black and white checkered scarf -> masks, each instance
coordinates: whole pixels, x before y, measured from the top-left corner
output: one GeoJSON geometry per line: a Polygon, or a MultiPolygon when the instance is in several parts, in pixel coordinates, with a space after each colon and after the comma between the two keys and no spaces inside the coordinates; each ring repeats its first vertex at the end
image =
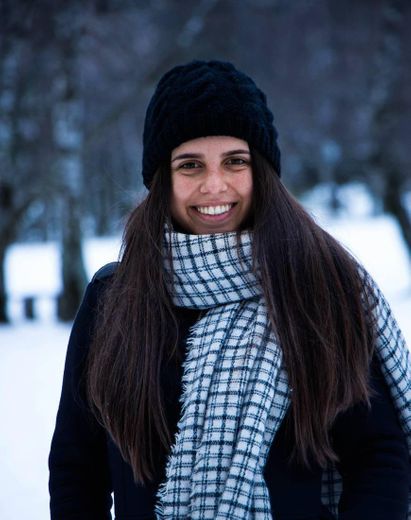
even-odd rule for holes
{"type": "MultiPolygon", "coordinates": [[[[170,276],[169,289],[176,306],[206,310],[191,330],[183,373],[182,415],[166,469],[166,480],[159,488],[156,514],[159,519],[243,520],[248,519],[271,520],[269,493],[262,475],[272,441],[289,406],[289,389],[280,347],[269,322],[267,310],[258,280],[252,268],[252,235],[243,231],[238,242],[236,233],[192,235],[166,231],[165,236],[165,267],[170,276]]],[[[411,448],[411,363],[409,353],[381,293],[376,289],[381,300],[379,322],[380,326],[378,346],[382,368],[389,385],[411,448]]],[[[324,474],[323,500],[335,513],[341,489],[341,480],[333,467],[324,474]]]]}

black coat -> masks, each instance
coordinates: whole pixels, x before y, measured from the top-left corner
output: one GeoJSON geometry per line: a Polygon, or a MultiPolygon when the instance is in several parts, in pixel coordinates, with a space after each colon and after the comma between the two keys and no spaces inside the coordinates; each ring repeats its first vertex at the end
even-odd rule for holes
{"type": "MultiPolygon", "coordinates": [[[[155,494],[164,475],[165,458],[156,482],[143,487],[134,484],[131,468],[125,461],[105,430],[100,426],[87,409],[84,397],[84,362],[87,354],[98,302],[114,267],[110,265],[100,270],[89,285],[73,326],[68,347],[61,398],[49,457],[50,479],[49,483],[51,520],[103,520],[111,518],[112,495],[114,491],[116,520],[131,520],[154,519],[155,494]]],[[[332,433],[334,447],[341,460],[339,469],[343,476],[344,490],[340,504],[340,520],[405,520],[408,497],[409,466],[407,445],[382,375],[374,359],[371,370],[371,385],[375,391],[370,412],[362,405],[357,405],[339,417],[333,426],[332,433]]],[[[320,501],[321,471],[317,466],[310,471],[287,463],[287,455],[292,445],[291,435],[287,435],[283,422],[272,444],[264,471],[264,475],[270,496],[273,515],[276,520],[324,520],[333,518],[320,501]]],[[[163,382],[167,403],[167,420],[174,433],[181,412],[179,401],[182,371],[180,367],[165,369],[163,382]]],[[[197,312],[179,308],[177,313],[182,337],[186,337],[189,326],[197,319],[197,312]]],[[[185,340],[179,347],[185,350],[185,340]]]]}

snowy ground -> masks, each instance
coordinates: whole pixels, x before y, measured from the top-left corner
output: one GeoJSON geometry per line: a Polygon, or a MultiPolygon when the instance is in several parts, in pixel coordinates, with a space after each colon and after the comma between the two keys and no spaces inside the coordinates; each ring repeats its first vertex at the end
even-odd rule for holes
{"type": "MultiPolygon", "coordinates": [[[[10,311],[13,321],[12,325],[0,327],[0,415],[3,419],[0,431],[0,520],[45,520],[49,518],[48,501],[48,476],[47,459],[60,394],[66,347],[71,326],[56,323],[54,319],[54,306],[52,298],[60,290],[59,279],[58,251],[55,244],[23,244],[13,246],[8,254],[6,267],[9,292],[12,296],[10,311]],[[22,318],[22,296],[41,295],[36,311],[40,320],[31,324],[22,318]]],[[[119,239],[112,239],[90,240],[85,245],[85,260],[89,277],[104,263],[118,259],[119,239]]]]}
{"type": "MultiPolygon", "coordinates": [[[[8,286],[13,298],[10,309],[14,321],[12,325],[0,327],[0,413],[2,425],[0,431],[0,520],[43,520],[48,519],[47,458],[59,397],[66,346],[70,327],[57,324],[54,320],[50,296],[58,293],[58,255],[55,244],[13,245],[7,259],[8,286]],[[40,320],[35,323],[27,323],[22,319],[21,304],[22,295],[41,294],[42,298],[37,309],[40,320]]],[[[313,209],[319,222],[350,249],[363,263],[379,284],[391,304],[405,336],[411,345],[411,279],[405,251],[402,246],[398,230],[393,221],[386,217],[372,218],[368,216],[369,203],[362,192],[358,190],[346,194],[350,207],[350,215],[342,213],[338,218],[332,218],[325,212],[313,209]]],[[[101,265],[118,257],[119,239],[89,240],[85,247],[86,264],[90,276],[101,265]]],[[[305,203],[312,208],[318,208],[325,194],[319,191],[305,203]]]]}

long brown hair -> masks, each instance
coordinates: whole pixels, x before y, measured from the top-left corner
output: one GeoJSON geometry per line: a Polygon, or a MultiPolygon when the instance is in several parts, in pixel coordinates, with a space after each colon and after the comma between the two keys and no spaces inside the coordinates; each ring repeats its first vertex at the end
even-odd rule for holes
{"type": "MultiPolygon", "coordinates": [[[[295,440],[294,454],[307,466],[313,461],[323,466],[330,460],[337,460],[329,436],[329,430],[337,414],[357,402],[369,402],[368,371],[374,340],[374,326],[371,320],[372,303],[366,280],[358,274],[358,264],[341,245],[319,226],[286,189],[266,160],[252,149],[253,189],[253,252],[255,264],[260,268],[262,285],[272,324],[281,344],[291,389],[291,405],[290,423],[295,440]]],[[[96,416],[113,438],[125,459],[131,464],[136,482],[143,483],[153,479],[157,472],[161,454],[169,451],[173,439],[167,425],[160,379],[161,367],[166,360],[177,359],[178,328],[174,310],[164,279],[162,243],[165,223],[170,223],[169,202],[171,186],[169,165],[162,165],[156,175],[148,197],[132,212],[125,229],[122,259],[104,295],[88,359],[87,392],[90,404],[96,416]]]]}

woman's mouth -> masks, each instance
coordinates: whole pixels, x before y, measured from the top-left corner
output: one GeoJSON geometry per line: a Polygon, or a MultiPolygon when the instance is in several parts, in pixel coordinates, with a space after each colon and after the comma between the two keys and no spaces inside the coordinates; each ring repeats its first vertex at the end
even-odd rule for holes
{"type": "Polygon", "coordinates": [[[227,204],[208,206],[194,206],[195,210],[202,215],[209,217],[220,217],[225,215],[229,213],[231,209],[235,206],[236,203],[227,204]]]}

